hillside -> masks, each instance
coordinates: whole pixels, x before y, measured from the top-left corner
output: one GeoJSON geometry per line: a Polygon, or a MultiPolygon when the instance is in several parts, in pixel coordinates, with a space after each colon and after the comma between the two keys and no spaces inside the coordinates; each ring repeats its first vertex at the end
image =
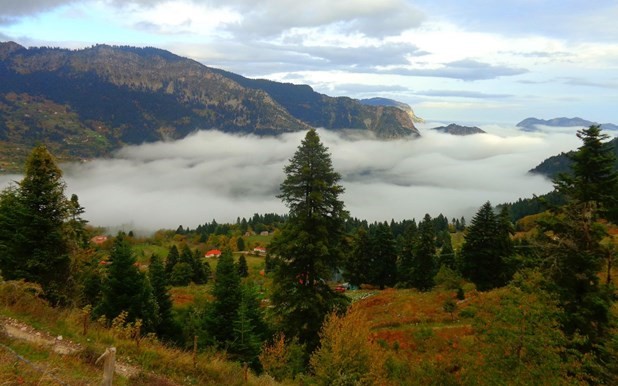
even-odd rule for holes
{"type": "MultiPolygon", "coordinates": [[[[567,153],[563,153],[547,158],[538,165],[529,171],[529,173],[538,174],[542,175],[548,178],[552,179],[560,173],[566,173],[570,171],[570,167],[572,163],[568,155],[573,153],[573,151],[567,153]]],[[[612,146],[617,157],[618,158],[618,138],[615,138],[607,143],[612,146]]],[[[614,167],[618,168],[618,159],[614,167]]]]}
{"type": "Polygon", "coordinates": [[[16,170],[33,144],[44,142],[61,159],[74,159],[106,156],[122,145],[182,138],[196,130],[218,130],[230,133],[272,135],[318,127],[334,130],[351,128],[370,131],[380,138],[395,138],[419,134],[410,115],[402,109],[390,106],[369,106],[347,97],[332,98],[314,91],[309,86],[250,79],[224,71],[210,68],[199,63],[156,48],[117,47],[101,45],[79,50],[44,48],[25,48],[13,42],[0,43],[0,157],[4,161],[0,168],[16,170]]]}

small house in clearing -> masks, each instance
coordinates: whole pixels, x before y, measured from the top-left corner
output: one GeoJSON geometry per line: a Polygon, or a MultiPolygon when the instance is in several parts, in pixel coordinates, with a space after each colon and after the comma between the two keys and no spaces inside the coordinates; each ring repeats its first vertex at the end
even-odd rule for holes
{"type": "Polygon", "coordinates": [[[266,249],[265,247],[257,246],[259,247],[255,247],[253,250],[254,253],[257,254],[261,255],[266,254],[266,249]]]}
{"type": "Polygon", "coordinates": [[[205,253],[205,257],[207,258],[218,257],[221,255],[221,251],[217,249],[213,249],[211,250],[210,250],[205,253]]]}
{"type": "Polygon", "coordinates": [[[93,237],[90,241],[95,244],[98,245],[100,245],[104,243],[108,240],[108,237],[104,235],[100,235],[93,237]]]}

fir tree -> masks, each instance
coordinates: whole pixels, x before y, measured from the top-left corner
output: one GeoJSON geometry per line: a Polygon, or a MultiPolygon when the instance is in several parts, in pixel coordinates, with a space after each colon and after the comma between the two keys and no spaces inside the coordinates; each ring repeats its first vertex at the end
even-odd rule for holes
{"type": "Polygon", "coordinates": [[[157,335],[166,338],[171,338],[175,336],[177,327],[174,322],[172,311],[172,300],[168,289],[167,278],[165,274],[164,266],[157,255],[153,254],[150,259],[148,275],[153,292],[153,294],[158,306],[158,314],[157,323],[155,327],[155,331],[157,335]]]}
{"type": "Polygon", "coordinates": [[[413,287],[423,291],[431,289],[434,285],[433,279],[437,271],[436,266],[435,228],[431,216],[427,213],[419,225],[418,236],[418,243],[416,244],[411,275],[411,283],[413,287]]]}
{"type": "Polygon", "coordinates": [[[345,191],[338,183],[340,175],[333,170],[331,159],[326,147],[322,144],[316,131],[312,129],[308,131],[304,139],[289,163],[284,169],[286,177],[280,188],[282,192],[279,196],[289,209],[289,217],[280,233],[276,235],[271,244],[271,251],[278,261],[276,274],[274,275],[272,301],[278,311],[281,327],[288,338],[298,337],[301,344],[306,344],[308,352],[314,351],[319,342],[318,334],[324,319],[333,309],[345,307],[347,300],[344,296],[336,293],[324,282],[342,263],[343,254],[340,247],[344,236],[344,222],[347,217],[343,202],[338,197],[345,191]]]}
{"type": "Polygon", "coordinates": [[[245,244],[243,237],[237,237],[236,244],[237,250],[240,251],[244,251],[246,247],[245,244]]]}
{"type": "Polygon", "coordinates": [[[347,258],[345,266],[345,276],[351,285],[358,287],[364,283],[368,283],[368,271],[371,265],[371,247],[369,237],[367,230],[363,225],[357,231],[350,255],[347,258]]]}
{"type": "Polygon", "coordinates": [[[240,255],[237,267],[239,276],[243,278],[248,277],[249,273],[249,271],[246,259],[244,255],[240,255]]]}
{"type": "Polygon", "coordinates": [[[503,228],[507,225],[497,219],[490,202],[486,202],[472,219],[465,236],[465,241],[461,251],[462,257],[462,274],[476,284],[477,288],[482,291],[503,286],[510,280],[508,273],[510,269],[506,261],[513,253],[509,232],[503,228]]]}
{"type": "Polygon", "coordinates": [[[214,284],[212,294],[215,299],[212,303],[209,311],[206,316],[205,325],[209,335],[214,343],[222,347],[227,347],[234,341],[235,337],[234,327],[233,323],[236,319],[241,300],[240,278],[236,267],[234,263],[232,253],[230,249],[225,249],[219,259],[216,269],[214,284]]]}
{"type": "Polygon", "coordinates": [[[582,351],[587,352],[603,343],[608,334],[612,298],[611,288],[601,287],[598,274],[604,259],[609,253],[601,242],[607,235],[606,229],[597,222],[601,215],[608,215],[611,220],[617,208],[616,201],[618,174],[613,167],[615,157],[612,150],[604,140],[608,138],[597,125],[578,131],[578,136],[584,143],[573,155],[572,174],[561,174],[554,181],[555,189],[566,196],[568,200],[566,205],[556,210],[556,215],[541,223],[543,242],[546,272],[551,279],[550,290],[559,296],[560,305],[563,309],[562,322],[564,332],[570,337],[578,335],[583,337],[576,346],[582,351]]]}
{"type": "Polygon", "coordinates": [[[179,252],[176,246],[177,245],[172,245],[168,253],[167,258],[165,262],[165,269],[166,275],[170,278],[174,267],[179,261],[180,257],[179,252]]]}
{"type": "Polygon", "coordinates": [[[68,301],[65,296],[70,277],[70,261],[69,257],[71,238],[66,232],[66,222],[68,218],[68,201],[64,195],[65,184],[62,179],[62,173],[51,155],[44,146],[37,146],[31,153],[26,162],[24,179],[17,186],[5,189],[0,197],[0,268],[5,279],[23,279],[41,284],[46,296],[54,303],[68,301]]]}
{"type": "Polygon", "coordinates": [[[196,284],[207,284],[210,274],[210,266],[205,264],[202,260],[203,253],[196,249],[194,253],[191,261],[192,269],[192,281],[196,284]]]}
{"type": "Polygon", "coordinates": [[[412,272],[414,265],[414,252],[417,241],[418,228],[414,219],[407,228],[405,232],[398,264],[398,281],[399,285],[406,288],[410,288],[412,285],[411,280],[412,272]]]}
{"type": "Polygon", "coordinates": [[[258,357],[260,353],[262,345],[265,340],[267,332],[266,326],[264,322],[254,286],[250,285],[243,285],[241,288],[241,300],[237,312],[237,316],[233,323],[235,338],[231,344],[229,351],[233,356],[240,361],[248,363],[254,370],[260,370],[260,363],[258,357]]]}
{"type": "Polygon", "coordinates": [[[371,252],[371,265],[369,268],[369,274],[371,277],[371,283],[378,285],[381,290],[387,286],[391,286],[395,284],[397,279],[397,253],[395,243],[389,226],[385,223],[380,223],[372,229],[374,231],[370,234],[371,252]]]}
{"type": "Polygon", "coordinates": [[[95,316],[105,315],[110,321],[124,311],[128,313],[128,321],[142,320],[144,332],[154,331],[159,322],[158,317],[158,306],[149,281],[145,275],[141,273],[136,265],[136,261],[125,234],[121,232],[116,236],[110,258],[107,279],[103,284],[102,299],[100,304],[96,307],[94,312],[95,316]]]}
{"type": "Polygon", "coordinates": [[[443,265],[453,270],[457,270],[457,261],[454,250],[452,246],[452,241],[450,233],[446,232],[443,236],[443,241],[439,256],[439,265],[443,265]]]}

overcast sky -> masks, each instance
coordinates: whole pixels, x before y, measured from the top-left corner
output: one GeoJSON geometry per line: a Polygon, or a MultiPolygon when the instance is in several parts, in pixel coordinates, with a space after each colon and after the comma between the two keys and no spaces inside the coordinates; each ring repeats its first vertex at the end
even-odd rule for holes
{"type": "MultiPolygon", "coordinates": [[[[85,216],[93,225],[104,226],[125,225],[125,229],[145,230],[174,229],[179,225],[192,228],[215,219],[219,222],[234,222],[237,217],[249,217],[256,213],[287,213],[288,209],[276,197],[284,177],[283,169],[298,147],[305,133],[295,133],[274,137],[237,136],[214,131],[201,131],[179,141],[127,147],[118,152],[113,159],[97,160],[82,164],[62,164],[68,197],[75,192],[86,210],[85,216]]],[[[487,199],[495,205],[551,191],[551,182],[539,176],[530,176],[526,172],[550,155],[577,148],[579,144],[572,128],[564,131],[552,129],[546,132],[524,133],[511,128],[488,125],[483,129],[494,133],[460,137],[425,130],[423,138],[380,141],[359,133],[344,135],[319,129],[320,136],[332,157],[334,169],[342,175],[341,183],[346,190],[342,198],[352,216],[371,221],[389,221],[415,218],[420,221],[426,212],[434,217],[441,213],[450,219],[465,216],[468,220],[487,199]]],[[[21,177],[0,175],[0,187],[21,177]]]]}
{"type": "Polygon", "coordinates": [[[209,65],[253,77],[308,84],[320,92],[335,96],[344,95],[360,98],[378,96],[394,98],[410,104],[419,116],[431,120],[454,122],[493,122],[514,124],[529,116],[547,119],[560,116],[578,116],[597,122],[618,122],[618,3],[614,0],[466,0],[314,0],[310,1],[262,0],[0,0],[0,40],[12,40],[26,46],[52,46],[80,48],[99,43],[160,47],[209,65]]]}

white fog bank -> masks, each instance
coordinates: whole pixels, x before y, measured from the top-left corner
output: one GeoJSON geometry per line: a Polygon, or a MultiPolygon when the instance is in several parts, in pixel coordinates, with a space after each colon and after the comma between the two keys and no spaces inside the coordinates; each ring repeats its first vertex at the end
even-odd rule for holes
{"type": "MultiPolygon", "coordinates": [[[[256,213],[287,213],[287,208],[275,197],[284,178],[283,168],[299,146],[304,133],[287,134],[277,138],[231,135],[213,131],[200,131],[180,141],[130,146],[122,149],[111,159],[62,165],[68,195],[76,193],[86,210],[84,216],[94,226],[128,226],[133,229],[152,230],[182,226],[192,228],[215,219],[219,222],[233,222],[238,217],[248,217],[256,213]]],[[[346,189],[343,199],[352,216],[371,221],[419,219],[426,213],[436,216],[441,213],[450,218],[464,216],[469,219],[487,199],[494,205],[551,191],[551,182],[541,177],[528,175],[527,171],[551,155],[577,148],[580,144],[574,133],[522,133],[509,128],[488,126],[481,128],[490,133],[460,137],[423,130],[423,138],[381,141],[356,133],[352,135],[319,130],[319,135],[331,154],[334,167],[342,176],[341,183],[346,189]]],[[[18,180],[20,176],[0,176],[0,186],[4,187],[11,180],[18,180]]]]}

